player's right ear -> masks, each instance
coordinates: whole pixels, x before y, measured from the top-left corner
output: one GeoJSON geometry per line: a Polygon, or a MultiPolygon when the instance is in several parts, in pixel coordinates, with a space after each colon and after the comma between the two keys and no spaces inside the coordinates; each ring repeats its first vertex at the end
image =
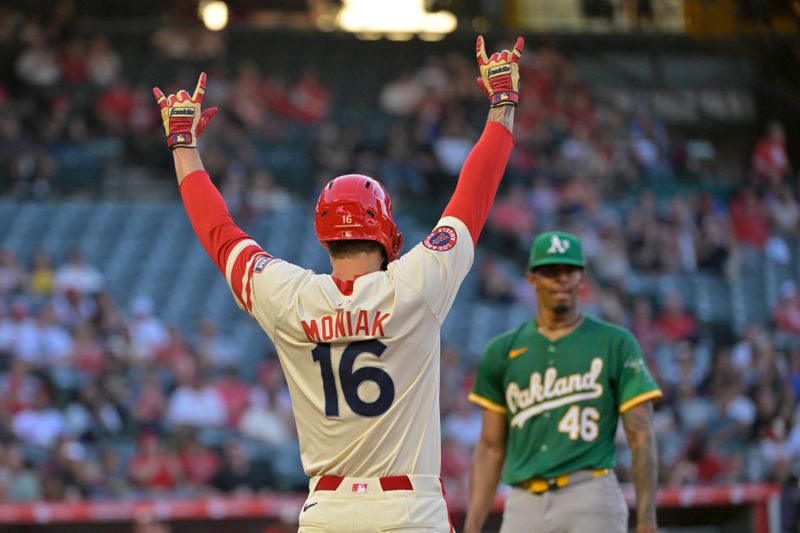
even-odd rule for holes
{"type": "Polygon", "coordinates": [[[531,270],[527,272],[527,279],[530,285],[535,288],[536,286],[538,276],[537,276],[535,272],[531,270]]]}

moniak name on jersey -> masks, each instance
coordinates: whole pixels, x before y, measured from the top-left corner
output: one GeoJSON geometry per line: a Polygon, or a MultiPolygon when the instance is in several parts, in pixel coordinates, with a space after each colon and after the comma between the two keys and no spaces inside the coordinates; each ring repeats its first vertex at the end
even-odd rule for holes
{"type": "Polygon", "coordinates": [[[313,342],[325,342],[340,338],[356,336],[375,337],[385,337],[383,322],[390,317],[390,313],[382,313],[379,309],[371,316],[367,310],[361,309],[340,311],[333,315],[326,315],[319,319],[312,319],[308,321],[302,320],[301,325],[308,339],[313,342]]]}

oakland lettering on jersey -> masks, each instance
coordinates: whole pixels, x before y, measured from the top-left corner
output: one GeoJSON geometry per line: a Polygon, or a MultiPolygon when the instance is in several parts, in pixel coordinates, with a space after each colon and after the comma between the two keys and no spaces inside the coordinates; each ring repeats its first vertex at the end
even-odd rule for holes
{"type": "Polygon", "coordinates": [[[303,329],[308,339],[313,342],[328,341],[335,339],[360,335],[374,337],[384,337],[383,322],[390,317],[389,313],[382,313],[378,309],[371,318],[367,310],[361,309],[350,311],[340,311],[334,315],[327,315],[319,319],[312,319],[307,322],[301,321],[303,329]]]}
{"type": "Polygon", "coordinates": [[[603,368],[603,361],[599,356],[591,360],[589,371],[583,374],[578,373],[560,377],[555,367],[549,367],[544,373],[544,378],[539,372],[535,372],[531,375],[529,388],[521,390],[516,383],[511,383],[506,389],[506,403],[513,416],[511,420],[511,426],[522,427],[528,419],[541,413],[583,400],[598,398],[603,394],[603,386],[597,382],[603,368]]]}

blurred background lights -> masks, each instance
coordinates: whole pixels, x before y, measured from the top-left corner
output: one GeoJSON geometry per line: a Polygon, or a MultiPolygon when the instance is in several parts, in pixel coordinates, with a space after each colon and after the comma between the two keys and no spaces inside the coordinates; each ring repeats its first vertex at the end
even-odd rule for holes
{"type": "Polygon", "coordinates": [[[425,34],[429,41],[433,35],[442,35],[455,31],[457,24],[457,19],[452,13],[445,11],[431,13],[426,11],[424,0],[344,0],[344,4],[337,17],[337,24],[343,30],[362,34],[367,33],[381,33],[394,40],[405,40],[414,34],[425,34]]]}
{"type": "Polygon", "coordinates": [[[224,1],[216,0],[204,1],[200,3],[199,10],[199,14],[206,28],[213,31],[219,31],[225,28],[228,23],[228,6],[224,1]]]}

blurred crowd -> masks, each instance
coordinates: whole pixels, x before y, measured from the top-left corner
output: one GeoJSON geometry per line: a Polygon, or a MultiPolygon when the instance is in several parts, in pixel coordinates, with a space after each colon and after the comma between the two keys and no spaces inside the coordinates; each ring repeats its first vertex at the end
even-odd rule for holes
{"type": "MultiPolygon", "coordinates": [[[[40,200],[57,197],[60,189],[74,189],[76,183],[102,190],[102,179],[117,179],[103,167],[132,165],[159,168],[158,175],[169,163],[160,131],[162,122],[155,108],[150,86],[159,82],[166,93],[193,86],[197,78],[184,78],[184,71],[173,72],[169,80],[149,79],[144,83],[137,77],[141,74],[106,35],[87,35],[79,31],[74,2],[60,0],[46,18],[0,6],[0,187],[0,193],[10,193],[14,198],[40,200]]],[[[284,135],[279,124],[286,122],[309,126],[317,124],[328,114],[331,91],[318,80],[314,69],[308,69],[289,79],[276,71],[265,77],[254,62],[245,62],[229,68],[226,61],[216,61],[228,50],[225,42],[217,33],[180,25],[168,25],[153,32],[147,38],[147,51],[167,62],[204,62],[209,72],[208,106],[218,106],[223,111],[205,136],[210,142],[203,159],[212,175],[223,177],[235,196],[241,188],[270,193],[267,208],[279,204],[282,192],[268,171],[252,172],[259,164],[257,139],[279,139],[284,135]]],[[[257,194],[250,198],[257,204],[261,197],[257,194]]]]}
{"type": "Polygon", "coordinates": [[[298,489],[304,486],[288,392],[275,358],[266,356],[255,377],[245,381],[238,372],[236,344],[217,331],[214,322],[204,318],[193,331],[186,334],[160,320],[147,297],[136,297],[128,310],[121,309],[105,289],[103,274],[75,251],[58,266],[44,249],[37,252],[29,266],[19,265],[12,251],[4,249],[0,255],[0,434],[0,501],[75,500],[90,498],[125,498],[166,493],[187,495],[298,489]]]}
{"type": "MultiPolygon", "coordinates": [[[[530,46],[521,64],[522,96],[515,118],[516,148],[487,227],[477,271],[480,301],[535,309],[534,296],[521,271],[534,234],[556,228],[580,234],[589,263],[589,282],[581,298],[588,311],[633,329],[665,394],[655,409],[662,483],[671,486],[765,480],[787,483],[800,473],[800,292],[796,284],[800,223],[797,173],[790,166],[782,124],[772,121],[752,149],[751,164],[713,189],[694,185],[705,178],[713,147],[674,139],[664,123],[643,107],[628,115],[595,97],[572,63],[551,45],[530,46]],[[768,315],[744,327],[708,328],[678,292],[642,293],[631,280],[702,273],[729,285],[745,282],[747,257],[763,257],[792,271],[795,279],[785,279],[768,315]]],[[[161,322],[151,302],[139,296],[123,308],[105,290],[102,272],[84,262],[79,251],[62,260],[40,250],[29,265],[20,265],[12,250],[3,250],[0,263],[0,501],[54,500],[303,488],[288,394],[274,356],[268,356],[255,377],[237,373],[237,347],[207,319],[188,331],[161,322]]],[[[224,110],[204,136],[204,160],[238,219],[282,209],[289,194],[261,163],[258,139],[282,139],[281,121],[300,125],[312,148],[305,154],[313,173],[305,190],[292,191],[314,199],[316,187],[334,175],[357,171],[384,181],[399,210],[434,218],[448,198],[463,162],[480,133],[486,107],[468,53],[429,56],[418,69],[405,71],[384,83],[364,122],[341,121],[335,114],[349,99],[322,82],[313,68],[288,76],[253,62],[209,69],[208,103],[224,110]],[[375,136],[368,120],[381,124],[375,136]]],[[[148,88],[133,85],[124,75],[124,53],[103,37],[86,37],[69,30],[69,17],[56,10],[47,23],[0,8],[0,46],[14,72],[0,81],[0,180],[16,198],[49,198],[60,155],[93,139],[123,138],[126,157],[143,164],[164,165],[159,119],[148,88]]],[[[448,344],[442,352],[443,471],[449,493],[458,499],[466,494],[471,449],[480,431],[480,411],[466,400],[480,347],[448,344]]],[[[149,43],[163,58],[203,60],[225,55],[225,43],[203,32],[172,28],[152,34],[149,43]]],[[[630,461],[621,437],[618,470],[625,480],[630,461]]]]}

